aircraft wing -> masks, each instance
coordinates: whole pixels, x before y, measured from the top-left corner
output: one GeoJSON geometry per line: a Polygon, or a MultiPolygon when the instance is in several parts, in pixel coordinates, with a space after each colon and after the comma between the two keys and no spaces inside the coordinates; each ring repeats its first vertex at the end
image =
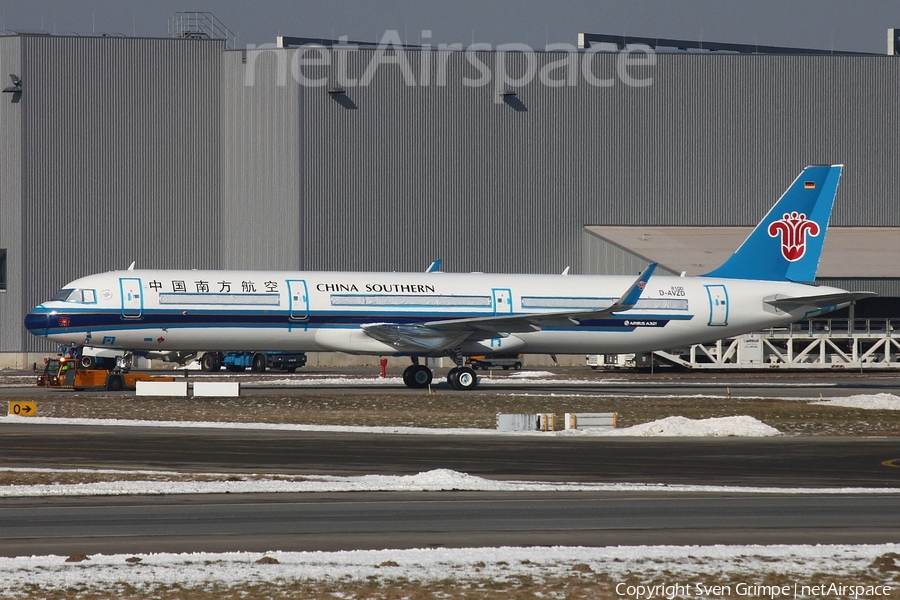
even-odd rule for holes
{"type": "Polygon", "coordinates": [[[557,311],[510,315],[437,320],[420,324],[408,325],[389,323],[375,323],[362,326],[363,331],[372,338],[387,343],[404,352],[436,351],[453,347],[466,340],[488,339],[505,336],[512,333],[536,332],[544,327],[557,324],[570,326],[584,319],[594,319],[629,310],[634,307],[658,264],[652,262],[617,300],[607,308],[593,310],[557,311]]]}
{"type": "Polygon", "coordinates": [[[399,352],[404,352],[414,354],[428,354],[457,346],[469,336],[469,331],[443,331],[431,328],[421,324],[373,323],[362,325],[362,329],[368,336],[391,346],[399,352]]]}
{"type": "Polygon", "coordinates": [[[847,292],[841,293],[811,296],[793,297],[777,295],[769,299],[765,299],[765,302],[781,310],[789,311],[795,308],[806,306],[810,306],[821,308],[849,303],[856,300],[876,296],[877,294],[873,292],[847,292]]]}

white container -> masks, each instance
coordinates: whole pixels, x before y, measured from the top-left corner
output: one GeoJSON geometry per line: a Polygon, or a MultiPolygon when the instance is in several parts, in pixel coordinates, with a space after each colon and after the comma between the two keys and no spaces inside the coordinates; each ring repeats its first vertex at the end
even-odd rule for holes
{"type": "Polygon", "coordinates": [[[238,397],[240,394],[240,382],[195,382],[193,385],[193,397],[238,397]]]}
{"type": "Polygon", "coordinates": [[[497,414],[497,429],[505,431],[535,431],[540,429],[540,420],[538,414],[526,414],[521,413],[517,414],[497,414]]]}
{"type": "Polygon", "coordinates": [[[159,396],[182,397],[187,397],[188,393],[188,383],[185,381],[161,382],[149,381],[136,381],[136,396],[159,396]]]}

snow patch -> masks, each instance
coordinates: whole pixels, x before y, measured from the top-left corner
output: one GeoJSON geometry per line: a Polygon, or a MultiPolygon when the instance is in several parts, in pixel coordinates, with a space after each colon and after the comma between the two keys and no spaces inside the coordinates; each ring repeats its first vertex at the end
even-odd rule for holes
{"type": "MultiPolygon", "coordinates": [[[[193,474],[204,481],[185,480],[190,474],[169,472],[176,481],[143,480],[116,481],[114,476],[107,481],[77,484],[49,484],[0,486],[0,497],[114,496],[160,494],[284,493],[401,492],[475,491],[486,492],[645,492],[821,494],[900,494],[899,488],[791,488],[629,483],[551,482],[513,480],[497,481],[447,469],[437,469],[416,474],[400,476],[380,475],[344,476],[318,475],[290,476],[286,475],[220,474],[193,474]],[[220,480],[209,481],[212,476],[220,480]]],[[[161,475],[159,471],[76,470],[60,469],[59,473],[132,474],[161,475]]],[[[42,473],[53,472],[47,469],[9,468],[0,471],[23,473],[31,472],[42,473]]]]}
{"type": "Polygon", "coordinates": [[[900,553],[900,544],[871,545],[667,546],[443,548],[399,550],[364,550],[329,552],[206,553],[93,555],[81,563],[66,563],[63,556],[0,557],[0,595],[11,598],[26,589],[53,590],[108,590],[112,593],[128,585],[149,596],[162,586],[176,586],[188,589],[219,589],[265,581],[289,584],[295,581],[364,581],[368,578],[431,582],[453,579],[459,582],[474,581],[512,582],[521,577],[570,577],[576,565],[588,565],[592,571],[606,574],[617,582],[637,573],[655,573],[665,564],[667,578],[673,581],[707,577],[726,578],[733,576],[760,578],[773,575],[777,584],[788,584],[815,571],[837,577],[863,572],[875,559],[890,553],[900,553]],[[269,564],[256,563],[263,555],[276,559],[269,564]],[[126,562],[134,557],[140,558],[138,566],[126,562]],[[391,564],[389,571],[381,566],[391,564]]]}
{"type": "Polygon", "coordinates": [[[319,425],[265,423],[234,423],[218,422],[133,420],[6,416],[0,418],[0,426],[5,423],[104,426],[192,428],[261,429],[306,432],[370,433],[408,435],[471,435],[512,436],[627,436],[744,437],[763,437],[780,435],[779,431],[749,416],[739,416],[694,420],[677,416],[621,429],[607,430],[575,430],[550,432],[530,431],[502,431],[494,429],[456,428],[394,427],[319,425]]]}
{"type": "Polygon", "coordinates": [[[809,403],[813,405],[836,406],[840,407],[857,408],[869,410],[900,410],[900,397],[887,393],[879,393],[872,395],[855,395],[846,397],[830,399],[809,403]]]}
{"type": "Polygon", "coordinates": [[[603,433],[609,436],[687,436],[710,437],[764,437],[780,435],[778,430],[750,416],[737,416],[694,420],[679,416],[675,416],[626,428],[609,430],[603,433]]]}
{"type": "Polygon", "coordinates": [[[514,379],[520,379],[539,378],[552,377],[557,374],[547,371],[518,371],[511,374],[507,378],[514,379]]]}
{"type": "Polygon", "coordinates": [[[317,377],[299,378],[265,379],[264,381],[249,382],[241,385],[248,387],[292,386],[317,386],[324,385],[345,386],[404,385],[401,377],[391,377],[381,378],[380,376],[364,377],[315,376],[317,377]]]}

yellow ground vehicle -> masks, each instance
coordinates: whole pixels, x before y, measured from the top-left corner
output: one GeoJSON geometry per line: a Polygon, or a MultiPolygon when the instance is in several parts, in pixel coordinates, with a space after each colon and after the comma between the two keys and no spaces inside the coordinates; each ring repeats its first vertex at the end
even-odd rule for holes
{"type": "Polygon", "coordinates": [[[174,381],[174,377],[162,377],[139,373],[132,373],[126,370],[115,368],[87,368],[103,364],[89,357],[78,358],[65,355],[46,358],[44,371],[37,379],[37,386],[42,387],[73,389],[77,391],[91,389],[116,391],[125,389],[134,390],[138,381],[174,381]]]}

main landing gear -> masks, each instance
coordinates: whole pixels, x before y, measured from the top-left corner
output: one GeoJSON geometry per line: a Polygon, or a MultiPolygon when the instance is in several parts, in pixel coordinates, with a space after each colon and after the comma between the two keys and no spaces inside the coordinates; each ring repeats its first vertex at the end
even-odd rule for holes
{"type": "Polygon", "coordinates": [[[459,366],[450,370],[447,379],[449,384],[453,389],[462,390],[470,390],[477,386],[477,377],[475,371],[469,367],[459,366]]]}
{"type": "MultiPolygon", "coordinates": [[[[460,356],[455,353],[451,355],[458,365],[449,371],[447,381],[451,388],[458,390],[470,390],[477,386],[478,380],[474,370],[465,366],[460,356]]],[[[418,357],[412,357],[413,364],[405,369],[403,373],[403,381],[406,386],[412,388],[427,388],[433,380],[433,372],[428,366],[418,364],[418,357]]]]}
{"type": "Polygon", "coordinates": [[[413,357],[413,364],[405,369],[403,373],[403,381],[406,386],[412,388],[426,388],[431,384],[433,377],[433,373],[431,369],[423,365],[419,365],[417,357],[413,357]]]}

